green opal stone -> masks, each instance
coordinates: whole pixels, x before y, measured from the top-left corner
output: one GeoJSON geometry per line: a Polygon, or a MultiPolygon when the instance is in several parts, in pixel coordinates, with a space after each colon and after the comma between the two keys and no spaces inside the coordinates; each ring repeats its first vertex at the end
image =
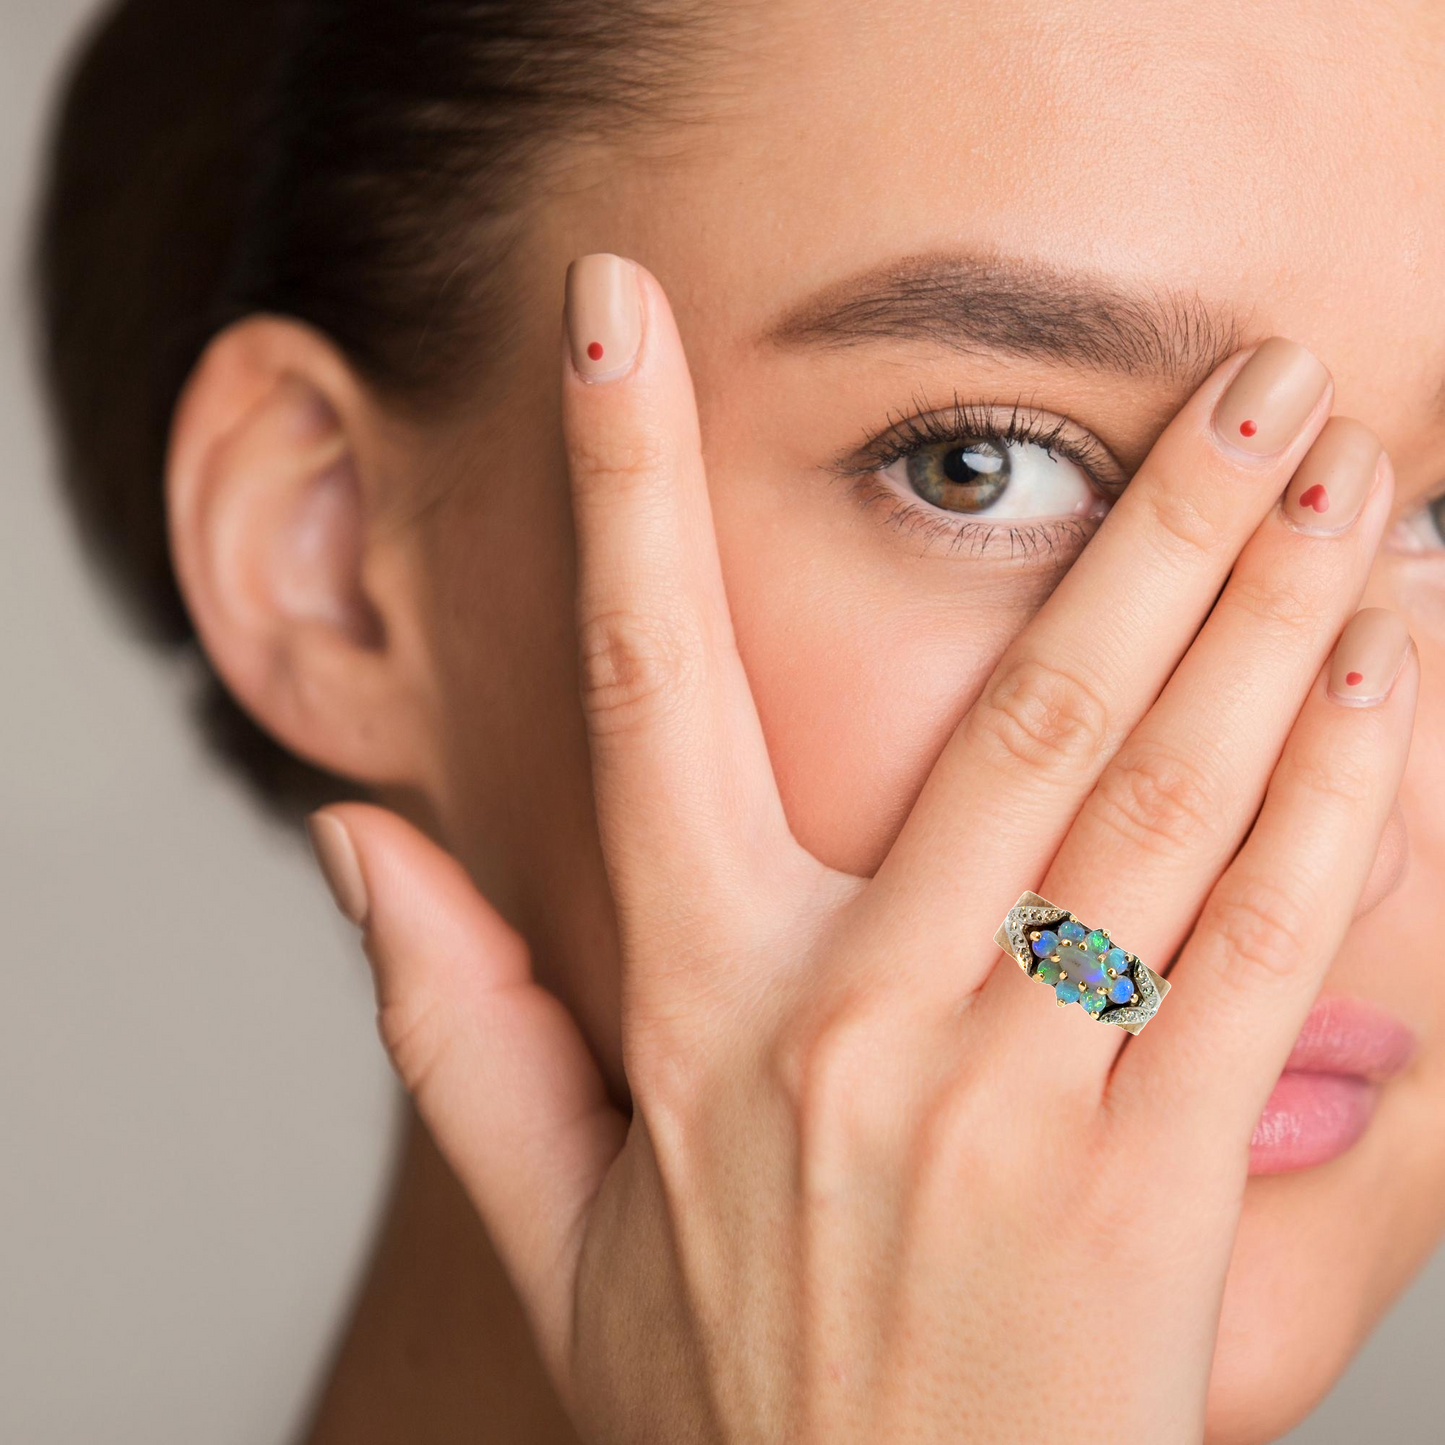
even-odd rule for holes
{"type": "Polygon", "coordinates": [[[1062,971],[1062,965],[1054,962],[1049,958],[1041,958],[1038,963],[1036,970],[1036,977],[1042,980],[1052,987],[1058,982],[1062,971]]]}
{"type": "Polygon", "coordinates": [[[1107,935],[1101,931],[1096,929],[1090,932],[1085,942],[1085,946],[1089,952],[1097,954],[1108,950],[1111,946],[1107,935]]]}

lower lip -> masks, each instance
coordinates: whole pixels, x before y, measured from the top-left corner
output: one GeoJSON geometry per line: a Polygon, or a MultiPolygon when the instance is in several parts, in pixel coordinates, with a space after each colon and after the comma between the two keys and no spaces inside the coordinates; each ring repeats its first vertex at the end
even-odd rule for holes
{"type": "Polygon", "coordinates": [[[1379,1086],[1365,1079],[1338,1074],[1288,1071],[1281,1074],[1256,1126],[1251,1143],[1249,1171],[1252,1175],[1278,1173],[1315,1166],[1337,1157],[1358,1140],[1371,1122],[1379,1086]]]}

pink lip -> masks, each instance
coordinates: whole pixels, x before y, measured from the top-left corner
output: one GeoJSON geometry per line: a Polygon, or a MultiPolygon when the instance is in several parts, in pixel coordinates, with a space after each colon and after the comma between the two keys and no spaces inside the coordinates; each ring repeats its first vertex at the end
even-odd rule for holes
{"type": "Polygon", "coordinates": [[[1380,1084],[1403,1068],[1417,1048],[1417,1036],[1396,1017],[1356,998],[1339,995],[1321,997],[1309,1013],[1279,1079],[1259,1119],[1251,1142],[1250,1174],[1278,1173],[1322,1164],[1344,1152],[1362,1135],[1372,1118],[1380,1084]]]}

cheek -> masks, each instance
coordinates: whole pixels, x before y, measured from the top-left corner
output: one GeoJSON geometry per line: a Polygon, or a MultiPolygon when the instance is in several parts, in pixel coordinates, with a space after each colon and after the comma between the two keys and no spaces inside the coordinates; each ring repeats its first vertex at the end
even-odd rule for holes
{"type": "Polygon", "coordinates": [[[726,564],[734,621],[788,819],[798,841],[825,864],[861,876],[871,875],[885,854],[945,743],[1008,642],[1025,621],[1025,612],[982,608],[982,618],[929,591],[911,595],[885,570],[873,580],[836,558],[770,563],[766,553],[751,550],[726,564]]]}

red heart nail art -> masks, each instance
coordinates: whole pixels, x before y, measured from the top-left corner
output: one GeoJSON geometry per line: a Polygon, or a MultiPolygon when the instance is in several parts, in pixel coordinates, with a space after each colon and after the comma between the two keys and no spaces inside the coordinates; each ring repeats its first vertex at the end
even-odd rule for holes
{"type": "Polygon", "coordinates": [[[1325,513],[1329,507],[1329,502],[1326,490],[1322,484],[1315,484],[1302,493],[1298,500],[1301,507],[1313,508],[1317,513],[1325,513]]]}

